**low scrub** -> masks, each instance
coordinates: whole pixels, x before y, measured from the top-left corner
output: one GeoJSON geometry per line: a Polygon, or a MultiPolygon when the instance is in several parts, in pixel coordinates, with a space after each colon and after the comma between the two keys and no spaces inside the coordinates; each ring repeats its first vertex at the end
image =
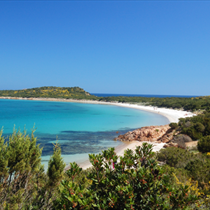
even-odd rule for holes
{"type": "Polygon", "coordinates": [[[205,153],[210,152],[210,135],[203,137],[198,141],[198,149],[200,152],[205,153]]]}
{"type": "Polygon", "coordinates": [[[188,192],[188,186],[184,185],[172,185],[170,178],[158,164],[152,151],[152,145],[145,144],[141,147],[137,147],[135,153],[130,150],[126,151],[123,157],[118,158],[115,153],[114,148],[102,152],[102,154],[96,155],[90,155],[90,160],[94,168],[87,174],[88,181],[90,185],[87,187],[74,181],[81,174],[82,170],[76,163],[71,164],[71,169],[67,173],[69,177],[68,181],[64,180],[62,183],[61,192],[61,197],[57,201],[56,209],[136,209],[143,209],[147,210],[160,209],[186,209],[189,204],[198,198],[194,195],[188,192]],[[112,162],[116,163],[115,164],[113,169],[112,162]]]}
{"type": "Polygon", "coordinates": [[[168,166],[173,167],[178,169],[182,169],[193,179],[198,181],[200,186],[202,186],[206,184],[204,183],[209,183],[210,177],[210,172],[209,174],[210,168],[210,159],[208,155],[204,155],[200,153],[196,154],[195,154],[191,152],[180,148],[171,147],[165,149],[159,150],[161,151],[157,153],[157,159],[166,163],[168,166]]]}

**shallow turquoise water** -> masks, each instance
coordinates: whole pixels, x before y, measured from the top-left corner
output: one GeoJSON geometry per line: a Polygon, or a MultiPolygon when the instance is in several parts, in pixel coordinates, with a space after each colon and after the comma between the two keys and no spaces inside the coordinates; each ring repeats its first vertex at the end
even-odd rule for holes
{"type": "Polygon", "coordinates": [[[14,100],[0,99],[0,127],[3,127],[4,135],[7,136],[12,133],[14,126],[22,131],[25,127],[29,134],[30,133],[35,124],[36,131],[34,135],[38,137],[38,143],[40,143],[43,148],[43,160],[47,161],[52,154],[53,148],[52,144],[57,138],[61,146],[64,157],[70,161],[78,160],[89,153],[97,153],[111,146],[114,147],[123,143],[113,141],[113,138],[120,134],[123,134],[129,130],[135,129],[143,126],[154,125],[161,125],[169,123],[168,119],[160,115],[135,109],[120,107],[119,106],[90,104],[63,102],[29,101],[24,100],[14,100]],[[116,131],[120,132],[117,135],[116,131]]]}

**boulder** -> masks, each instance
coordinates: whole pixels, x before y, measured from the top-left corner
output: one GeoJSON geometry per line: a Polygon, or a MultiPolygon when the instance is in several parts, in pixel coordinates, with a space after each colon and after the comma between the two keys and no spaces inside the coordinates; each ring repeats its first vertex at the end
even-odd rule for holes
{"type": "Polygon", "coordinates": [[[189,135],[182,134],[180,134],[174,137],[174,142],[179,142],[180,141],[187,142],[191,142],[192,141],[191,137],[187,136],[189,135]]]}

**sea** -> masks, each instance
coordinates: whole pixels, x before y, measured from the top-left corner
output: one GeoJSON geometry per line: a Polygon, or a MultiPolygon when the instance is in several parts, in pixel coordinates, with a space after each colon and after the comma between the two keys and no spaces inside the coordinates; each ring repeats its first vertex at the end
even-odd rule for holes
{"type": "Polygon", "coordinates": [[[35,130],[35,135],[37,138],[37,143],[43,148],[42,155],[42,162],[47,169],[48,162],[53,153],[54,142],[59,142],[62,152],[62,157],[67,165],[71,162],[81,163],[88,159],[88,154],[93,153],[98,153],[110,147],[116,147],[124,143],[112,140],[119,135],[144,126],[169,124],[169,120],[164,116],[153,113],[140,110],[112,105],[90,104],[67,102],[20,100],[0,99],[0,126],[3,131],[3,135],[7,141],[14,129],[22,132],[25,130],[30,135],[32,130],[35,130]]]}

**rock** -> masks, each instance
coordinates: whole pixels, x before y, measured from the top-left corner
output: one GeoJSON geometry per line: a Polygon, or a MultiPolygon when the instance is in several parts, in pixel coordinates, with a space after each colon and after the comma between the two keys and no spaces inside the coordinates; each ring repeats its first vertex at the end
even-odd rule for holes
{"type": "Polygon", "coordinates": [[[171,142],[178,144],[179,148],[187,149],[186,148],[186,142],[192,142],[192,140],[188,135],[180,134],[176,136],[175,135],[171,142]]]}
{"type": "Polygon", "coordinates": [[[171,139],[165,138],[160,142],[165,143],[167,143],[171,141],[169,140],[171,139]]]}
{"type": "MultiPolygon", "coordinates": [[[[130,131],[123,135],[119,135],[115,140],[126,141],[135,141],[133,140],[142,141],[146,141],[155,142],[157,141],[162,142],[161,139],[164,135],[170,131],[171,131],[171,129],[169,125],[165,125],[161,126],[151,126],[143,127],[139,129],[133,130],[135,131],[130,131]]],[[[167,141],[169,140],[164,140],[167,141]]]]}
{"type": "Polygon", "coordinates": [[[166,143],[163,147],[165,148],[170,147],[179,147],[177,143],[173,143],[171,142],[167,144],[166,143]]]}
{"type": "Polygon", "coordinates": [[[175,142],[181,141],[186,142],[190,142],[193,140],[187,135],[181,134],[174,137],[174,139],[175,142]]]}

